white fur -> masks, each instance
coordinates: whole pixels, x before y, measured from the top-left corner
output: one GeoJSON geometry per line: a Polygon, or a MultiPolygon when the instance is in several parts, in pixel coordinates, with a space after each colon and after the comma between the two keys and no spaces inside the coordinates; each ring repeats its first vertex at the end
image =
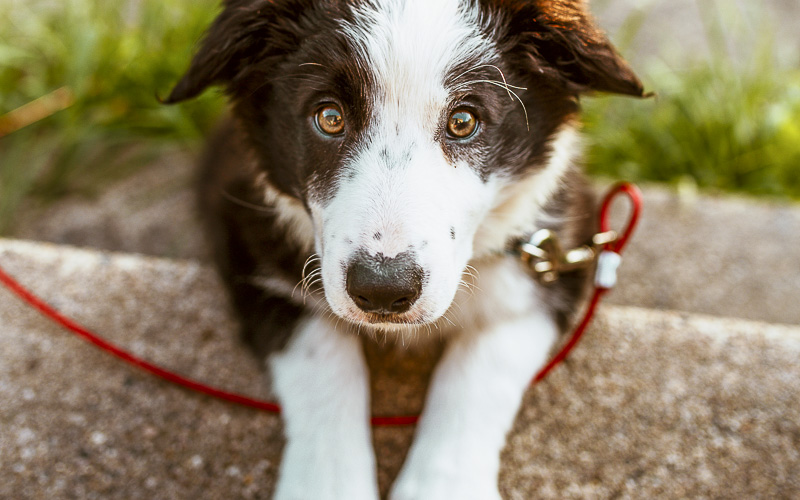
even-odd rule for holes
{"type": "Polygon", "coordinates": [[[275,500],[378,500],[376,467],[369,424],[370,415],[368,374],[361,344],[357,337],[339,332],[324,318],[312,318],[302,323],[297,329],[290,343],[284,351],[271,356],[268,361],[272,374],[274,390],[281,404],[287,442],[283,455],[277,488],[274,496],[275,500]]]}
{"type": "Polygon", "coordinates": [[[539,291],[522,263],[516,259],[505,256],[493,256],[495,257],[474,263],[471,270],[472,276],[464,277],[468,288],[461,288],[446,316],[459,328],[458,336],[470,332],[474,334],[499,323],[526,315],[532,310],[542,307],[538,299],[539,291]]]}
{"type": "Polygon", "coordinates": [[[390,500],[499,500],[498,479],[501,452],[525,391],[532,377],[543,363],[556,337],[557,329],[551,317],[539,307],[526,315],[495,324],[480,332],[468,331],[452,339],[436,370],[426,401],[425,411],[418,426],[413,444],[402,470],[392,489],[390,500]]]}

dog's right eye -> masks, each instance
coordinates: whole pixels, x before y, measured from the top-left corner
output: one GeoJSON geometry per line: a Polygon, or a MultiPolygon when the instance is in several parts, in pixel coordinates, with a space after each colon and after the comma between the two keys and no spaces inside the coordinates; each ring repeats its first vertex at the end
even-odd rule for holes
{"type": "Polygon", "coordinates": [[[340,135],[344,129],[344,120],[343,115],[338,106],[331,104],[327,104],[319,109],[316,114],[316,124],[320,131],[325,135],[334,136],[340,135]]]}

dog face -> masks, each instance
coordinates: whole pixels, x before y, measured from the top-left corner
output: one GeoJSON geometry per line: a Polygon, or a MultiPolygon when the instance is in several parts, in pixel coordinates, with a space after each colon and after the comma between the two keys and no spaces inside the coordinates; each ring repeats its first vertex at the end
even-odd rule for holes
{"type": "Polygon", "coordinates": [[[435,2],[415,1],[229,0],[188,71],[166,102],[175,102],[195,95],[212,83],[225,85],[257,155],[269,196],[294,199],[313,223],[313,245],[318,255],[323,288],[331,311],[348,320],[387,329],[436,321],[450,308],[469,260],[493,252],[503,252],[508,242],[532,229],[542,207],[570,165],[578,94],[593,90],[642,95],[641,85],[603,36],[593,26],[581,1],[440,0],[435,2]]]}

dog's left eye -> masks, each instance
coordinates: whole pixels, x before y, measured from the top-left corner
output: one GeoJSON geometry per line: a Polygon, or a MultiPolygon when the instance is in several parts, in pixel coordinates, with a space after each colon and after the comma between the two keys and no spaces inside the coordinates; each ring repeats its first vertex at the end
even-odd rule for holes
{"type": "Polygon", "coordinates": [[[478,125],[478,118],[471,112],[464,109],[459,109],[452,112],[448,119],[447,130],[450,136],[457,139],[465,139],[473,135],[477,129],[478,125]]]}
{"type": "Polygon", "coordinates": [[[328,104],[319,109],[316,114],[316,122],[318,127],[321,132],[327,135],[334,136],[341,134],[344,129],[344,120],[343,115],[338,106],[332,104],[328,104]]]}

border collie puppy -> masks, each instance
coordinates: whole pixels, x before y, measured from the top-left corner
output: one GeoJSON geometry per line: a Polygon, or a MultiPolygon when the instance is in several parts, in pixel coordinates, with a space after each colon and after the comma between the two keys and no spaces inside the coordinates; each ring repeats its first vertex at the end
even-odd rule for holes
{"type": "Polygon", "coordinates": [[[360,336],[371,335],[405,344],[443,337],[447,346],[435,371],[410,453],[390,492],[391,500],[498,499],[500,452],[530,380],[547,359],[584,292],[587,273],[574,273],[549,286],[536,281],[514,253],[514,247],[542,227],[555,231],[565,248],[587,243],[595,231],[592,197],[577,171],[579,96],[590,91],[642,96],[642,85],[594,23],[583,0],[227,0],[187,71],[165,102],[173,103],[197,96],[210,85],[222,85],[230,97],[234,118],[213,137],[205,163],[200,201],[216,246],[217,261],[243,325],[244,336],[267,362],[285,423],[286,442],[275,499],[375,499],[379,497],[370,424],[369,380],[360,336]]]}

